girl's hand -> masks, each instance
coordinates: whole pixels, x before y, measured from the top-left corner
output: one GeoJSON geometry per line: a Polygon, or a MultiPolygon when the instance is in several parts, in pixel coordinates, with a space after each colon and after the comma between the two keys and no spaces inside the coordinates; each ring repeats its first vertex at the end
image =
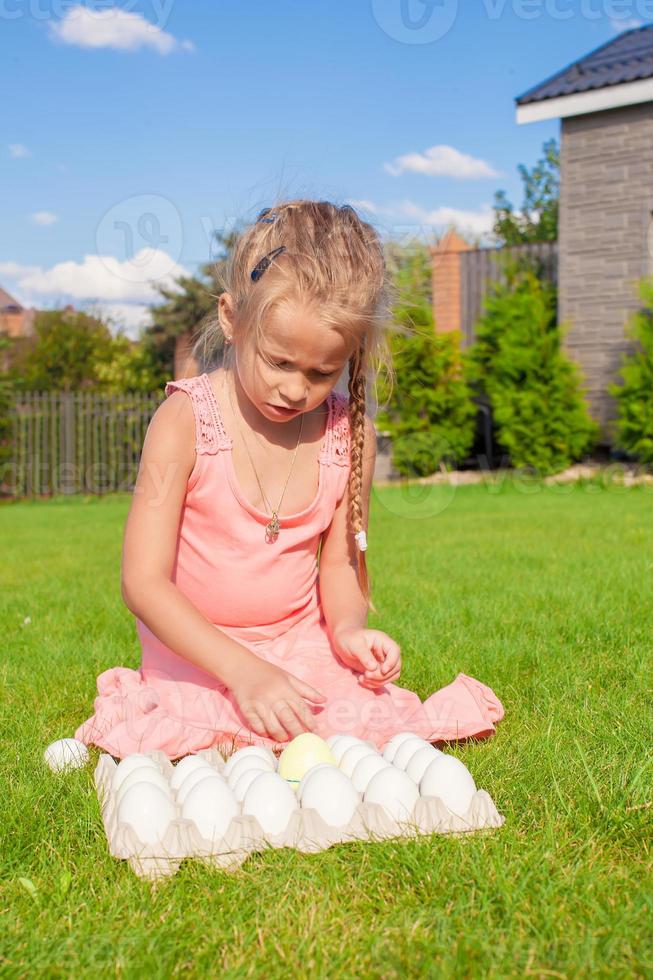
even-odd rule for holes
{"type": "Polygon", "coordinates": [[[327,698],[310,685],[279,667],[258,658],[254,670],[245,670],[240,678],[230,689],[247,724],[257,734],[285,742],[305,732],[314,730],[314,718],[305,701],[322,704],[327,698]]]}
{"type": "Polygon", "coordinates": [[[363,672],[359,680],[362,686],[374,689],[383,686],[399,677],[401,668],[401,653],[399,645],[384,632],[375,629],[346,627],[334,632],[333,641],[336,654],[345,664],[354,670],[363,672]]]}

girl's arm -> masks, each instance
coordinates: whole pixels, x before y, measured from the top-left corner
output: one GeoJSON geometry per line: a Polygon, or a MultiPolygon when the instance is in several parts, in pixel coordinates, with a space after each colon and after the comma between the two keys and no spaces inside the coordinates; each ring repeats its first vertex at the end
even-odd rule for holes
{"type": "Polygon", "coordinates": [[[121,576],[122,597],[128,608],[169,648],[218,679],[231,689],[247,670],[254,670],[261,659],[208,621],[171,580],[180,518],[189,476],[195,464],[195,423],[190,399],[183,391],[176,391],[161,403],[150,422],[144,442],[137,479],[125,528],[121,576]]]}
{"type": "MultiPolygon", "coordinates": [[[[347,528],[348,493],[347,487],[335,511],[332,521],[322,538],[319,563],[320,598],[330,635],[335,638],[339,630],[346,628],[365,628],[367,619],[367,606],[358,582],[356,544],[347,528]]],[[[365,434],[362,473],[361,502],[363,529],[367,531],[369,511],[369,503],[377,451],[375,426],[372,421],[365,415],[365,434]]]]}

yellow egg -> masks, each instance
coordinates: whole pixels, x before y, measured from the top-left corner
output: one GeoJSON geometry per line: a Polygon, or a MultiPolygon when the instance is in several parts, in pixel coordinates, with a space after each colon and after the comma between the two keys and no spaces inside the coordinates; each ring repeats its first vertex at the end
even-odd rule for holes
{"type": "Polygon", "coordinates": [[[295,738],[288,744],[279,757],[278,773],[296,789],[300,781],[309,768],[319,763],[328,763],[332,765],[337,765],[335,757],[324,740],[312,732],[305,732],[295,738]]]}

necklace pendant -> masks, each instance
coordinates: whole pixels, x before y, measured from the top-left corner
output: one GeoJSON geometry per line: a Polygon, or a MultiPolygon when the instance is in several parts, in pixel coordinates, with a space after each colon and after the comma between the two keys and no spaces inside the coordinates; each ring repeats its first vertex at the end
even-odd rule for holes
{"type": "Polygon", "coordinates": [[[266,526],[266,535],[272,537],[278,535],[280,528],[280,524],[277,512],[273,511],[273,515],[271,520],[266,526]]]}

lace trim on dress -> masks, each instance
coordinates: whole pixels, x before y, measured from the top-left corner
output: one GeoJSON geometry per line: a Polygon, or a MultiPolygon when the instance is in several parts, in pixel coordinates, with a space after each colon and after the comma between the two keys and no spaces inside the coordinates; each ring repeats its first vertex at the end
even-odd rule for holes
{"type": "Polygon", "coordinates": [[[201,375],[196,377],[167,382],[165,386],[166,397],[175,390],[184,390],[190,397],[196,424],[196,437],[195,450],[197,454],[214,454],[223,449],[231,448],[231,439],[227,434],[219,414],[216,410],[215,401],[210,381],[206,375],[201,375]]]}
{"type": "Polygon", "coordinates": [[[337,465],[347,466],[350,462],[350,425],[348,403],[348,396],[342,393],[331,391],[332,409],[331,421],[325,445],[325,456],[327,460],[333,462],[337,465]]]}
{"type": "MultiPolygon", "coordinates": [[[[199,454],[214,454],[223,449],[231,449],[233,444],[231,438],[226,431],[211,383],[207,373],[196,377],[167,382],[165,386],[166,397],[176,390],[184,390],[190,397],[196,424],[196,438],[195,451],[199,454]]],[[[323,446],[320,458],[323,462],[346,466],[350,464],[350,427],[347,395],[332,390],[330,394],[331,409],[323,446]]]]}

